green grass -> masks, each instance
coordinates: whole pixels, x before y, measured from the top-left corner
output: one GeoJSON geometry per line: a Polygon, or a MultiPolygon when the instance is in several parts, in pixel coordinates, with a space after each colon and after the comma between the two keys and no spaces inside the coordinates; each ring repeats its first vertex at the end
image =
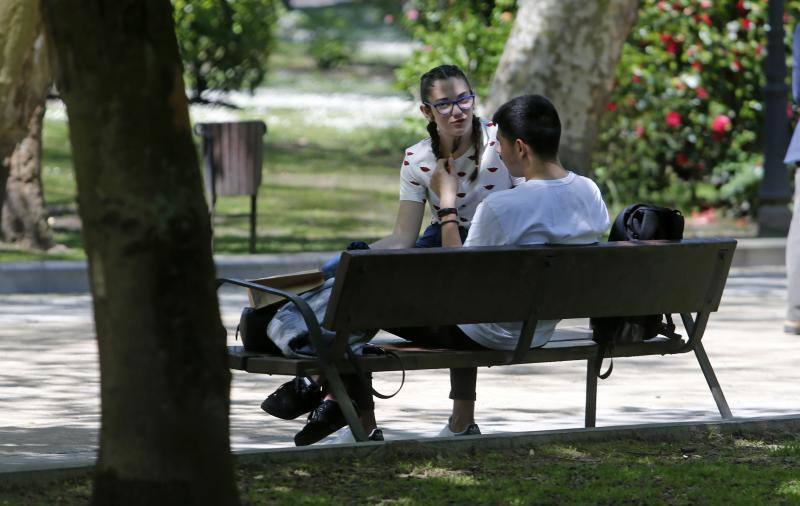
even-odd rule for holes
{"type": "MultiPolygon", "coordinates": [[[[402,127],[385,129],[341,131],[329,127],[308,125],[299,112],[292,110],[275,110],[270,113],[280,119],[280,128],[271,129],[265,138],[262,181],[257,200],[257,253],[341,250],[352,240],[376,240],[391,232],[398,203],[399,165],[404,147],[414,142],[417,134],[402,127]],[[350,150],[342,145],[355,146],[350,150]]],[[[76,187],[69,146],[67,125],[65,121],[46,119],[44,129],[42,177],[46,204],[52,217],[56,242],[62,246],[51,252],[33,252],[0,243],[0,262],[43,260],[71,260],[84,258],[77,216],[76,187]]],[[[219,197],[215,211],[215,252],[229,254],[248,253],[250,196],[219,197]]]]}
{"type": "MultiPolygon", "coordinates": [[[[604,443],[536,446],[481,454],[414,457],[378,452],[363,460],[241,465],[236,471],[239,490],[244,504],[401,504],[405,505],[454,504],[691,504],[751,505],[756,504],[800,504],[800,440],[797,435],[777,438],[749,439],[718,435],[682,442],[663,442],[617,441],[604,443]]],[[[83,504],[88,500],[91,486],[88,479],[66,481],[45,486],[31,486],[0,492],[0,505],[33,504],[83,504]]]]}

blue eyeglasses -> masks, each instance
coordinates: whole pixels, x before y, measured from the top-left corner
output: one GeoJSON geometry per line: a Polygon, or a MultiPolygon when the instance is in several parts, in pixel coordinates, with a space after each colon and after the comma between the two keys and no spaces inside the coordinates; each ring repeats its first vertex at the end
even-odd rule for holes
{"type": "Polygon", "coordinates": [[[424,102],[422,103],[435,109],[440,115],[445,116],[451,115],[456,105],[458,106],[461,111],[465,113],[473,107],[475,96],[474,94],[463,96],[453,100],[444,100],[434,103],[424,102]]]}

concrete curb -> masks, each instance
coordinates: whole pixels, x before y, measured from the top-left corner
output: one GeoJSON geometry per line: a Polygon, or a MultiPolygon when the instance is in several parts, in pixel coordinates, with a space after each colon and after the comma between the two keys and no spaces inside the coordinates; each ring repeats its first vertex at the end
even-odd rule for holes
{"type": "MultiPolygon", "coordinates": [[[[0,294],[25,293],[89,293],[87,266],[86,261],[39,261],[37,262],[20,262],[0,264],[0,294]]],[[[333,256],[336,252],[305,253],[273,255],[219,255],[215,256],[218,277],[247,278],[263,277],[319,268],[323,262],[333,256]]]]}
{"type": "MultiPolygon", "coordinates": [[[[23,293],[87,293],[89,289],[86,261],[41,261],[0,264],[0,294],[23,293]]],[[[266,255],[221,255],[215,256],[218,277],[250,278],[262,277],[318,268],[326,260],[338,252],[306,253],[266,255]]],[[[738,244],[732,263],[733,268],[748,267],[777,266],[785,265],[786,238],[749,238],[738,240],[738,244]]]]}
{"type": "MultiPolygon", "coordinates": [[[[526,448],[538,445],[597,442],[606,442],[625,439],[633,439],[643,441],[680,441],[721,434],[734,434],[743,436],[778,435],[800,435],[800,414],[773,417],[739,418],[719,421],[648,424],[593,428],[563,429],[509,434],[509,433],[451,438],[428,438],[325,446],[244,451],[233,453],[237,464],[333,461],[340,462],[344,459],[361,459],[369,457],[390,458],[406,456],[434,456],[442,454],[476,454],[480,452],[526,448]]],[[[73,465],[48,464],[33,468],[0,473],[0,490],[8,489],[33,483],[38,484],[88,476],[94,471],[94,463],[84,461],[73,465]]]]}

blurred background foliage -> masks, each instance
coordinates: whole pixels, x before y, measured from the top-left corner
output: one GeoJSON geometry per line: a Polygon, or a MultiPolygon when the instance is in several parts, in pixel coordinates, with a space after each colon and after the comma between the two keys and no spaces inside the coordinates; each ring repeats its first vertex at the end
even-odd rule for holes
{"type": "Polygon", "coordinates": [[[396,72],[399,88],[416,96],[419,94],[419,77],[430,68],[446,63],[459,65],[470,78],[472,86],[481,98],[486,97],[496,68],[512,26],[516,7],[516,0],[410,0],[405,3],[404,12],[400,19],[401,23],[420,46],[396,72]]]}
{"type": "Polygon", "coordinates": [[[274,45],[273,29],[278,18],[280,3],[276,0],[172,0],[177,37],[184,65],[186,85],[191,89],[191,100],[198,101],[206,90],[223,90],[254,89],[263,82],[269,57],[274,45]]]}

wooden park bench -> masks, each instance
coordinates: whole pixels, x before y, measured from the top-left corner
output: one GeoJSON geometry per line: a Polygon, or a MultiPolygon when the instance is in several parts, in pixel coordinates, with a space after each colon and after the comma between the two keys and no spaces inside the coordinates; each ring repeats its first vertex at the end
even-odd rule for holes
{"type": "MultiPolygon", "coordinates": [[[[587,361],[585,427],[595,427],[598,351],[590,329],[557,329],[550,342],[539,348],[529,348],[537,320],[658,314],[680,314],[687,336],[674,338],[658,337],[648,341],[615,346],[613,357],[664,355],[694,352],[723,419],[732,416],[701,341],[711,312],[718,309],[737,241],[730,239],[693,239],[681,241],[620,242],[581,246],[538,246],[344,251],[322,326],[337,333],[332,347],[318,345],[319,359],[294,359],[246,351],[241,347],[229,347],[229,367],[253,373],[288,375],[324,374],[337,397],[357,442],[367,439],[339,375],[354,372],[353,365],[345,357],[346,337],[355,330],[486,322],[524,321],[523,328],[515,351],[468,351],[421,348],[408,342],[386,345],[400,357],[366,355],[358,359],[365,372],[492,366],[583,360],[587,361]]],[[[318,323],[305,303],[298,296],[245,281],[220,279],[219,284],[227,282],[285,296],[299,306],[309,326],[312,343],[322,343],[318,323]]]]}

